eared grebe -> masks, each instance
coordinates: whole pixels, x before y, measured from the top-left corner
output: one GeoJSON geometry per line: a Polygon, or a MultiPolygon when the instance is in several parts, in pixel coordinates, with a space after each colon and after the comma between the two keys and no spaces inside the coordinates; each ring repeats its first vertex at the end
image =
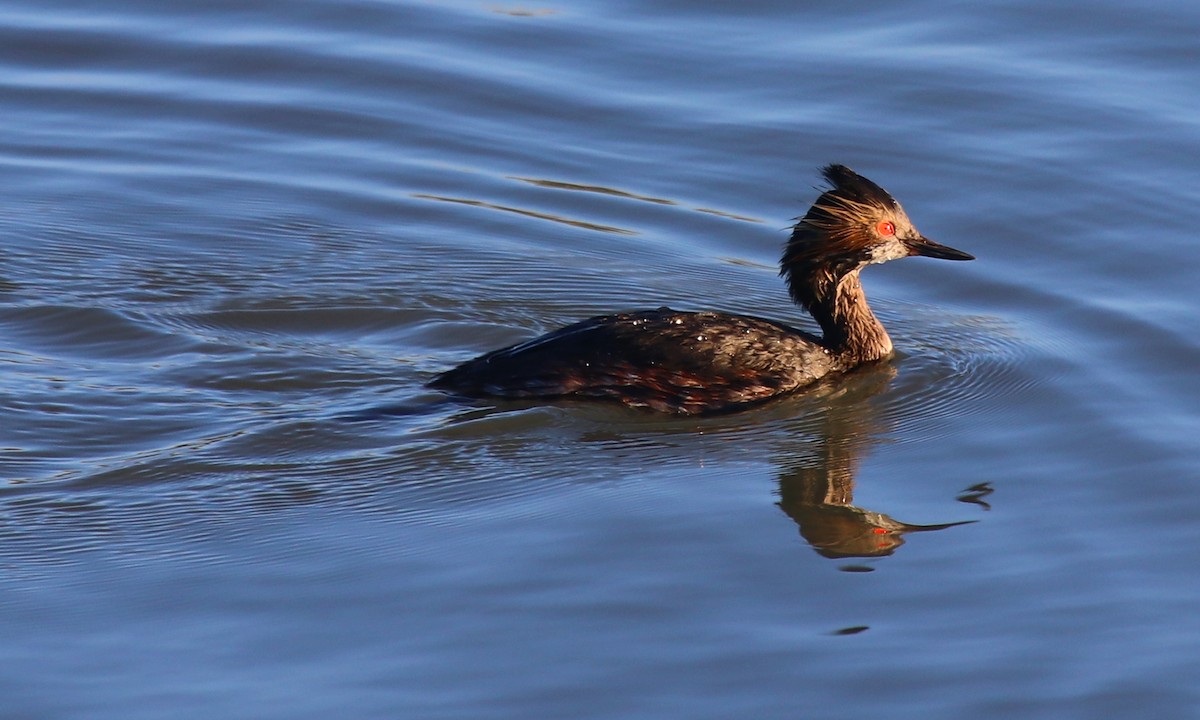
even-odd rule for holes
{"type": "Polygon", "coordinates": [[[668,413],[696,414],[731,410],[812,384],[824,376],[888,357],[894,350],[890,338],[869,307],[858,277],[864,266],[916,255],[953,260],[974,260],[970,254],[933,242],[919,233],[897,201],[875,183],[836,163],[822,170],[832,188],[824,192],[794,228],[780,263],[793,300],[815,317],[823,332],[821,338],[765,318],[709,312],[681,312],[666,308],[594,317],[522,343],[485,354],[433,378],[431,387],[471,397],[545,398],[562,397],[606,399],[668,413]]]}

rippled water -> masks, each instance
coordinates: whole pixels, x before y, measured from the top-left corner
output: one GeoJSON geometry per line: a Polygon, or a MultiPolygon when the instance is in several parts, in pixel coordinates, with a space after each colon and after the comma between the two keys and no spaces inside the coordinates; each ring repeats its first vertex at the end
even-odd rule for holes
{"type": "Polygon", "coordinates": [[[0,630],[4,718],[591,717],[1188,717],[1195,713],[1198,483],[1195,198],[1200,140],[1200,8],[1193,3],[881,3],[473,2],[12,2],[0,15],[0,630]],[[422,387],[436,372],[489,349],[601,312],[659,306],[744,312],[802,324],[774,271],[789,223],[815,199],[818,166],[844,162],[893,191],[926,235],[979,256],[970,264],[911,260],[868,270],[863,280],[899,351],[893,363],[742,414],[683,420],[596,404],[456,403],[422,387]]]}

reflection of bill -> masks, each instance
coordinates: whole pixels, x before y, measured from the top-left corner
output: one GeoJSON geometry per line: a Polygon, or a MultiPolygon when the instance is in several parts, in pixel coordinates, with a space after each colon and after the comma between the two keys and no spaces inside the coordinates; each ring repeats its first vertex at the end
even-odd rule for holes
{"type": "Polygon", "coordinates": [[[828,558],[868,557],[890,555],[904,542],[903,535],[910,532],[938,530],[974,521],[963,521],[932,525],[915,525],[897,521],[886,515],[849,505],[809,503],[799,501],[786,489],[790,483],[781,482],[782,498],[778,504],[798,525],[802,536],[818,553],[828,558]]]}
{"type": "Polygon", "coordinates": [[[879,436],[878,419],[870,398],[885,388],[896,371],[887,366],[872,377],[860,377],[861,383],[823,404],[821,420],[813,444],[805,446],[804,456],[795,458],[783,469],[779,481],[779,507],[798,524],[801,535],[820,555],[831,558],[890,556],[904,541],[903,536],[910,532],[939,530],[974,521],[964,521],[930,525],[914,525],[898,521],[884,514],[853,506],[854,475],[857,464],[874,438],[879,436]]]}

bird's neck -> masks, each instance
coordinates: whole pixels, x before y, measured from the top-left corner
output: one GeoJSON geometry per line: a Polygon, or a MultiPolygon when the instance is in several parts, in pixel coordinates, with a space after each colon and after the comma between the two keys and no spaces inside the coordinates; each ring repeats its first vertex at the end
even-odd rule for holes
{"type": "Polygon", "coordinates": [[[893,345],[886,331],[869,306],[859,278],[860,269],[856,268],[838,277],[831,273],[817,273],[812,276],[814,282],[802,302],[823,330],[823,345],[851,365],[878,360],[892,354],[893,345]]]}

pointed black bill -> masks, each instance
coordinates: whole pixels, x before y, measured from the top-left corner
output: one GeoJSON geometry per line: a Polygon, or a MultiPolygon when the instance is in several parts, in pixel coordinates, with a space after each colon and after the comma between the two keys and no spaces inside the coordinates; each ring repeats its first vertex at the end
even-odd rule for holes
{"type": "Polygon", "coordinates": [[[919,236],[915,239],[903,240],[909,251],[910,255],[959,261],[974,260],[975,257],[967,253],[933,241],[923,236],[919,236]]]}

